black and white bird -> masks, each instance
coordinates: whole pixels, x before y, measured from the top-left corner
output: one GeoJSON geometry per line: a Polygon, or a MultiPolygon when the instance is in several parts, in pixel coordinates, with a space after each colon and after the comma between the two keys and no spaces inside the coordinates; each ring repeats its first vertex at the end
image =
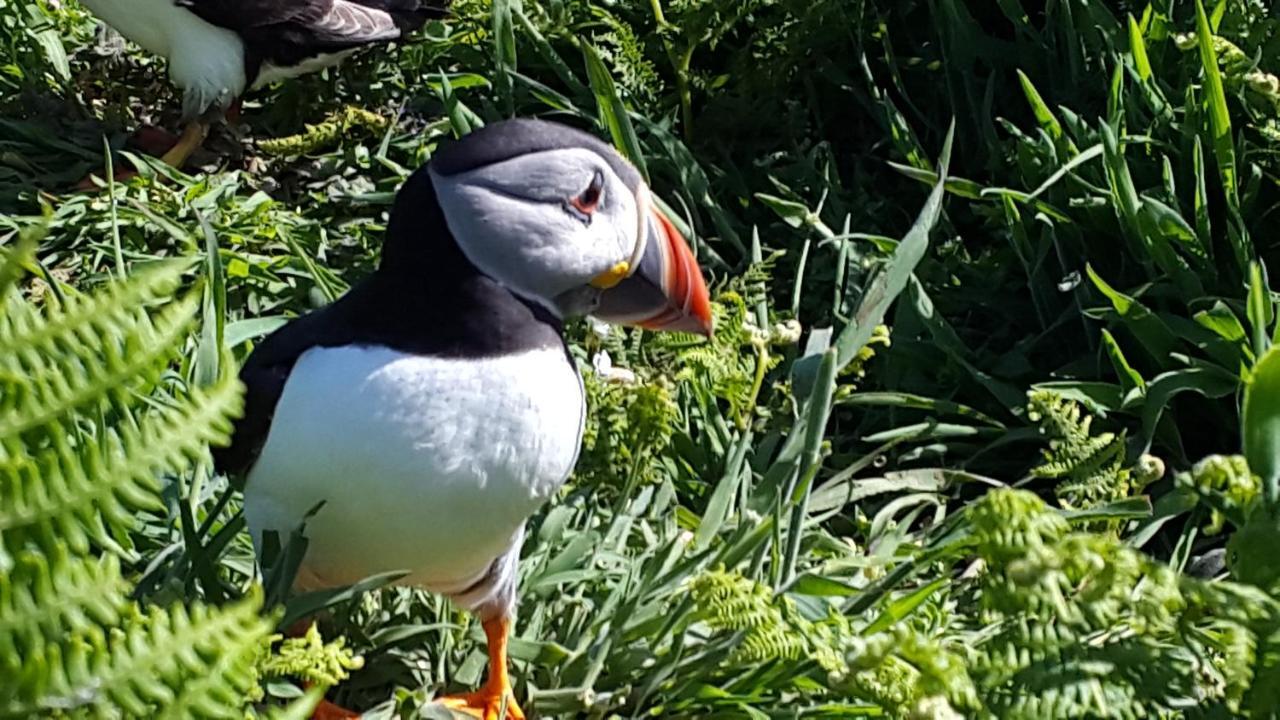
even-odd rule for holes
{"type": "Polygon", "coordinates": [[[210,123],[237,109],[244,92],[331,66],[364,47],[395,40],[421,27],[430,18],[443,16],[449,0],[80,0],[97,17],[148,52],[167,58],[170,80],[183,92],[183,135],[162,159],[177,168],[204,142],[210,123]]]}
{"type": "Polygon", "coordinates": [[[452,707],[495,720],[506,698],[509,718],[523,717],[510,694],[505,649],[516,593],[516,567],[527,519],[554,495],[571,472],[579,451],[585,412],[582,382],[562,335],[563,319],[589,314],[605,322],[711,335],[712,317],[708,292],[692,250],[654,201],[640,174],[610,146],[583,132],[555,123],[519,118],[487,126],[442,148],[403,185],[396,198],[376,272],[332,305],[302,316],[269,335],[247,358],[240,376],[247,387],[246,408],[229,447],[215,453],[220,470],[245,476],[244,516],[259,548],[264,530],[287,537],[319,502],[324,504],[304,525],[309,544],[296,581],[301,590],[349,584],[376,573],[405,570],[404,582],[447,596],[482,619],[489,643],[490,670],[480,691],[445,701],[452,707]]]}

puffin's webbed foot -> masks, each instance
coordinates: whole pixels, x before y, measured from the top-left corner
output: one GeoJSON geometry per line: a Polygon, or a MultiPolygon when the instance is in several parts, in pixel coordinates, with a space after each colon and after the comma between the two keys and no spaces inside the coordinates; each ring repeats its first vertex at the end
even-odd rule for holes
{"type": "Polygon", "coordinates": [[[509,688],[504,691],[500,689],[491,689],[487,685],[476,692],[439,698],[436,702],[451,710],[484,720],[525,720],[525,716],[513,697],[509,688]],[[505,713],[503,706],[505,698],[505,713]]]}
{"type": "Polygon", "coordinates": [[[483,623],[488,642],[489,660],[489,673],[484,685],[475,692],[443,697],[437,700],[443,707],[485,720],[525,720],[525,716],[514,698],[507,669],[507,641],[511,622],[509,617],[503,615],[483,623]]]}

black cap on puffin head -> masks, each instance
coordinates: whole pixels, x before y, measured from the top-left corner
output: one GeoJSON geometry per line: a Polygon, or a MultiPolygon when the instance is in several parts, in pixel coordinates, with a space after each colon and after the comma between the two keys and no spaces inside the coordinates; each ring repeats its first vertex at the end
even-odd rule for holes
{"type": "Polygon", "coordinates": [[[410,214],[419,213],[424,202],[414,185],[430,185],[445,221],[461,253],[476,268],[520,296],[539,303],[562,316],[590,314],[607,321],[656,329],[711,334],[711,309],[706,286],[691,249],[668,218],[657,208],[640,173],[609,145],[584,132],[556,123],[530,119],[516,119],[490,124],[442,147],[401,191],[393,215],[389,241],[410,214]]]}

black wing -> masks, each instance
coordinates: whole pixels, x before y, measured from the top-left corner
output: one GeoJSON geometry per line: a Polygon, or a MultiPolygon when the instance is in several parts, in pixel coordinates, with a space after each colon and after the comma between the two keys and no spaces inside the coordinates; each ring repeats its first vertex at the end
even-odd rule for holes
{"type": "Polygon", "coordinates": [[[295,319],[270,335],[253,351],[240,370],[239,377],[246,387],[244,413],[234,426],[230,446],[212,449],[216,472],[226,473],[235,482],[241,482],[256,461],[266,442],[276,407],[294,365],[299,357],[310,348],[340,343],[342,337],[323,321],[331,308],[326,308],[295,319]]]}
{"type": "Polygon", "coordinates": [[[235,31],[245,37],[267,41],[273,38],[308,46],[318,51],[336,51],[395,39],[422,26],[428,18],[443,16],[448,0],[177,0],[177,4],[184,6],[209,23],[235,31]]]}

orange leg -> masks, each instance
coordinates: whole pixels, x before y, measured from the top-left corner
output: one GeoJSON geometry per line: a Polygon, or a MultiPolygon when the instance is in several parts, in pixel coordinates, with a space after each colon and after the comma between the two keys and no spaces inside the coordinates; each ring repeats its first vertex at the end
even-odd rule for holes
{"type": "MultiPolygon", "coordinates": [[[[208,127],[202,122],[196,121],[187,125],[179,139],[165,153],[162,158],[163,162],[175,168],[180,169],[192,153],[204,143],[208,133],[208,127]]],[[[115,182],[122,182],[137,175],[136,170],[121,168],[117,168],[114,173],[115,182]]],[[[93,180],[94,174],[90,175],[78,182],[76,188],[83,191],[96,189],[96,185],[93,180]]],[[[146,133],[141,136],[148,144],[156,144],[157,136],[153,133],[146,133]]]]}
{"type": "Polygon", "coordinates": [[[175,168],[180,169],[192,153],[204,143],[208,133],[207,125],[199,121],[194,121],[186,126],[178,143],[162,157],[163,162],[175,168]]]}
{"type": "Polygon", "coordinates": [[[524,720],[525,716],[513,697],[507,665],[507,644],[511,623],[510,618],[504,615],[498,618],[486,621],[483,625],[487,638],[489,655],[489,672],[485,683],[475,692],[440,698],[439,702],[446,707],[485,720],[524,720]]]}

